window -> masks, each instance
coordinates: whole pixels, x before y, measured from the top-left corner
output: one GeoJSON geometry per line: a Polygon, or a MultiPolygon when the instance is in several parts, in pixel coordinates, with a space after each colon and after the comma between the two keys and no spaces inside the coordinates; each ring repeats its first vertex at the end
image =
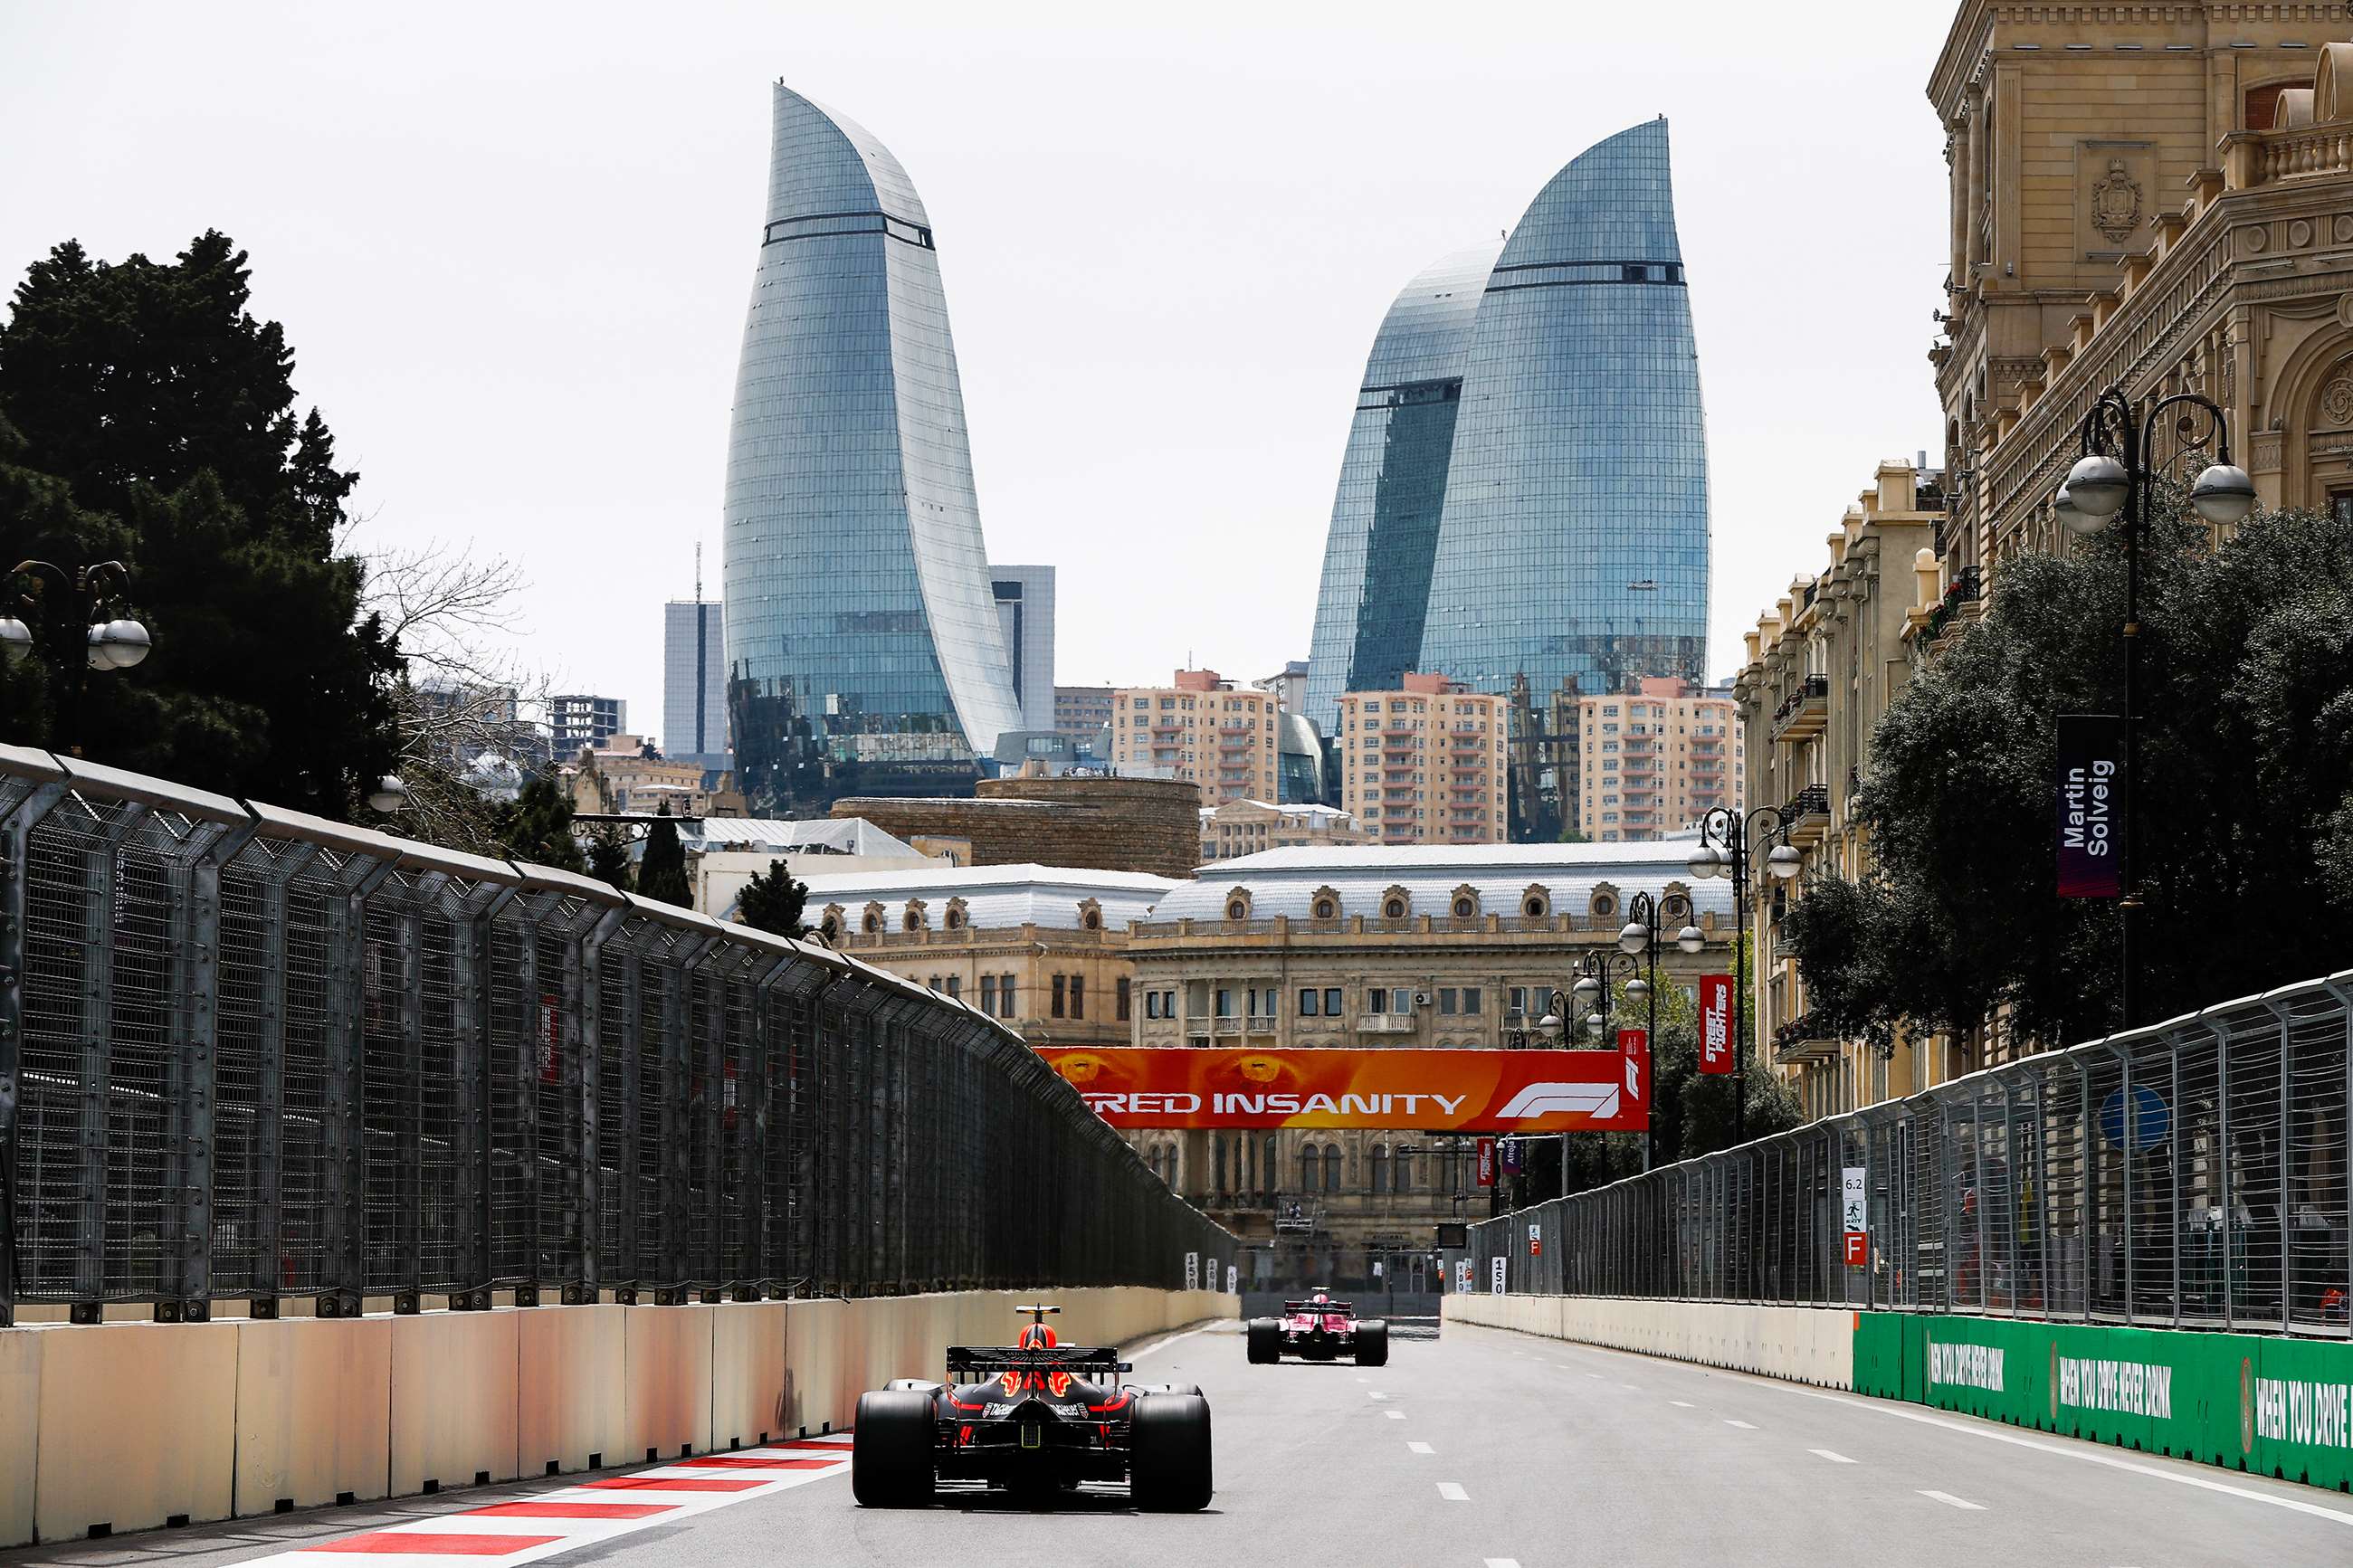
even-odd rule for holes
{"type": "Polygon", "coordinates": [[[1344,1011],[1342,988],[1334,987],[1324,990],[1324,1011],[1325,1016],[1335,1018],[1341,1016],[1344,1011]]]}
{"type": "Polygon", "coordinates": [[[983,1013],[992,1016],[997,1016],[997,976],[991,973],[980,976],[980,1005],[983,1013]]]}
{"type": "Polygon", "coordinates": [[[1453,1016],[1457,1014],[1459,994],[1457,989],[1452,987],[1440,987],[1438,992],[1438,1012],[1443,1016],[1453,1016]]]}
{"type": "Polygon", "coordinates": [[[1084,974],[1074,974],[1070,977],[1071,1017],[1084,1018],[1084,974]]]}
{"type": "Polygon", "coordinates": [[[1409,1191],[1412,1185],[1411,1151],[1402,1145],[1396,1152],[1393,1177],[1394,1189],[1400,1193],[1409,1191]]]}
{"type": "Polygon", "coordinates": [[[1462,1013],[1471,1016],[1479,1016],[1482,1009],[1482,998],[1481,987],[1466,987],[1461,991],[1462,1013]]]}
{"type": "Polygon", "coordinates": [[[1100,910],[1091,908],[1082,912],[1082,928],[1090,931],[1100,930],[1102,922],[1100,910]]]}
{"type": "Polygon", "coordinates": [[[1391,992],[1391,1013],[1402,1015],[1409,1014],[1413,1009],[1414,994],[1404,988],[1397,988],[1391,992]]]}
{"type": "Polygon", "coordinates": [[[1372,1151],[1368,1161],[1369,1190],[1375,1194],[1381,1194],[1387,1191],[1388,1157],[1385,1146],[1376,1145],[1372,1151]]]}
{"type": "Polygon", "coordinates": [[[1163,1016],[1160,1009],[1160,994],[1156,992],[1145,992],[1145,1018],[1150,1019],[1157,1019],[1163,1016]]]}
{"type": "Polygon", "coordinates": [[[1338,1192],[1341,1188],[1341,1153],[1337,1145],[1327,1143],[1323,1150],[1323,1184],[1324,1191],[1338,1192]]]}
{"type": "Polygon", "coordinates": [[[947,977],[945,984],[946,994],[951,998],[961,999],[961,976],[951,975],[947,977]]]}
{"type": "Polygon", "coordinates": [[[1475,905],[1472,900],[1467,897],[1460,897],[1453,901],[1452,911],[1456,919],[1472,919],[1475,912],[1475,905]]]}
{"type": "Polygon", "coordinates": [[[1232,921],[1246,921],[1249,917],[1249,906],[1247,902],[1239,899],[1230,901],[1227,906],[1226,918],[1232,921]]]}
{"type": "Polygon", "coordinates": [[[1404,900],[1393,898],[1385,902],[1383,909],[1385,918],[1395,920],[1406,918],[1407,907],[1404,900]]]}
{"type": "Polygon", "coordinates": [[[1131,979],[1120,976],[1115,983],[1115,1019],[1122,1022],[1130,1021],[1132,1015],[1131,979]]]}
{"type": "Polygon", "coordinates": [[[1000,977],[999,991],[999,1016],[1013,1017],[1016,1010],[1016,987],[1014,974],[1005,973],[1000,977]]]}
{"type": "Polygon", "coordinates": [[[1301,1159],[1301,1191],[1308,1193],[1318,1191],[1319,1176],[1321,1167],[1317,1152],[1312,1144],[1303,1149],[1301,1159]]]}
{"type": "Polygon", "coordinates": [[[1299,993],[1298,1003],[1298,1016],[1303,1017],[1318,1016],[1319,992],[1314,988],[1302,988],[1299,993]]]}
{"type": "Polygon", "coordinates": [[[881,931],[881,923],[880,916],[869,910],[864,916],[861,924],[862,931],[868,934],[875,934],[881,931]]]}
{"type": "Polygon", "coordinates": [[[1388,992],[1384,988],[1372,988],[1367,994],[1366,1011],[1371,1014],[1377,1015],[1385,1014],[1388,1010],[1387,1005],[1388,992]]]}
{"type": "Polygon", "coordinates": [[[1214,1015],[1219,1018],[1227,1018],[1234,1016],[1231,989],[1220,987],[1216,990],[1214,995],[1214,1015]]]}
{"type": "Polygon", "coordinates": [[[1067,993],[1067,976],[1057,974],[1052,977],[1052,985],[1050,1007],[1050,1016],[1059,1018],[1066,1016],[1067,993]]]}
{"type": "Polygon", "coordinates": [[[951,931],[963,928],[965,919],[964,910],[951,907],[946,912],[944,918],[944,926],[951,931]]]}

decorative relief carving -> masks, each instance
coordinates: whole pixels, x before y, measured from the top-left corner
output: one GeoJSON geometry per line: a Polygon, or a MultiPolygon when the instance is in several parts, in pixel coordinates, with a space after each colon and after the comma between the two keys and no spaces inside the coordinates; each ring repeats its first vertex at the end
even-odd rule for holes
{"type": "Polygon", "coordinates": [[[2318,412],[2321,419],[2328,427],[2353,427],[2353,377],[2348,377],[2340,370],[2323,386],[2318,402],[2318,412]]]}
{"type": "Polygon", "coordinates": [[[2340,215],[2334,218],[2332,227],[2333,237],[2336,243],[2341,244],[2353,243],[2353,215],[2340,215]]]}
{"type": "Polygon", "coordinates": [[[2282,436],[2276,432],[2258,433],[2252,441],[2250,460],[2254,471],[2275,471],[2281,467],[2283,459],[2282,436]]]}
{"type": "Polygon", "coordinates": [[[2313,226],[2308,220],[2299,219],[2290,223],[2288,234],[2290,248],[2303,248],[2310,244],[2313,235],[2313,226]]]}
{"type": "Polygon", "coordinates": [[[2091,218],[2094,226],[2112,243],[2121,244],[2128,238],[2141,221],[2143,193],[2141,183],[2132,176],[2123,157],[2108,159],[2106,173],[2093,184],[2091,194],[2091,218]]]}
{"type": "Polygon", "coordinates": [[[2246,254],[2261,254],[2267,247],[2269,238],[2267,229],[2262,225],[2245,226],[2239,231],[2240,249],[2246,254]]]}
{"type": "Polygon", "coordinates": [[[2339,296],[2335,306],[2336,320],[2342,325],[2353,327],[2353,290],[2339,296]]]}

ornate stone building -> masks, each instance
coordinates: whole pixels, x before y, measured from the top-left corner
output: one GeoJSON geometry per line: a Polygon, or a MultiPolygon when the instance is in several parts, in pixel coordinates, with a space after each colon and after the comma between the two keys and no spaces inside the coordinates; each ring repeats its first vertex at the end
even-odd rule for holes
{"type": "Polygon", "coordinates": [[[1914,643],[1957,626],[1976,613],[1974,574],[1964,571],[1949,595],[1942,590],[1933,540],[1945,514],[1938,474],[1890,459],[1828,537],[1829,563],[1817,575],[1801,575],[1746,636],[1746,660],[1733,682],[1746,735],[1747,799],[1782,807],[1803,863],[1795,885],[1776,882],[1761,889],[1756,920],[1759,959],[1753,998],[1761,1056],[1796,1085],[1809,1118],[1820,1118],[1918,1092],[1968,1069],[1961,1055],[1944,1040],[1902,1041],[1887,1056],[1816,1026],[1795,961],[1781,948],[1780,918],[1817,868],[1859,879],[1870,867],[1870,839],[1852,811],[1874,726],[1911,674],[1914,643]]]}
{"type": "MultiPolygon", "coordinates": [[[[1632,895],[1646,891],[1659,901],[1668,937],[1661,982],[1693,988],[1700,973],[1727,970],[1734,921],[1728,884],[1718,879],[1689,884],[1687,841],[1655,844],[1293,847],[1205,867],[1200,880],[1175,888],[1134,931],[1128,951],[1135,973],[1134,1045],[1180,1047],[1240,1041],[1270,1047],[1504,1047],[1533,1045],[1551,992],[1572,984],[1578,962],[1593,951],[1613,952],[1632,895]],[[1672,950],[1673,931],[1694,921],[1707,939],[1697,956],[1672,950]]],[[[1437,1223],[1486,1216],[1486,1194],[1470,1184],[1468,1142],[1403,1128],[1379,1131],[1137,1131],[1127,1135],[1176,1187],[1254,1246],[1250,1257],[1281,1279],[1364,1279],[1374,1258],[1427,1256],[1437,1223]]]]}
{"type": "Polygon", "coordinates": [[[2077,427],[2101,389],[2120,382],[2135,398],[2183,389],[2203,393],[2229,411],[2234,456],[2253,475],[2265,506],[2353,506],[2353,46],[2346,5],[2182,0],[2089,6],[1966,0],[1934,71],[1928,93],[1948,130],[1951,258],[1941,339],[1931,350],[1943,405],[1953,509],[1938,542],[1947,583],[1968,567],[1990,570],[2019,552],[2061,548],[2050,501],[2077,452],[2077,427]]]}

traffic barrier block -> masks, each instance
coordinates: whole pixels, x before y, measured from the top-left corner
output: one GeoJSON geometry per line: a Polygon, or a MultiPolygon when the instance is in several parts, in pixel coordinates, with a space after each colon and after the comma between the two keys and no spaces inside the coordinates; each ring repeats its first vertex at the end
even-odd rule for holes
{"type": "Polygon", "coordinates": [[[517,1460],[521,1475],[543,1475],[553,1463],[561,1473],[587,1469],[593,1455],[605,1464],[631,1461],[627,1415],[625,1307],[607,1303],[518,1309],[517,1460]]]}
{"type": "Polygon", "coordinates": [[[46,1331],[23,1327],[0,1330],[0,1548],[27,1543],[34,1539],[35,1482],[38,1449],[40,1368],[46,1331]]]}
{"type": "Polygon", "coordinates": [[[716,1307],[693,1304],[674,1306],[642,1305],[625,1308],[625,1394],[626,1447],[632,1460],[642,1460],[651,1454],[672,1458],[688,1449],[703,1454],[711,1446],[712,1320],[716,1307]]]}
{"type": "Polygon", "coordinates": [[[332,1320],[308,1317],[232,1322],[237,1338],[234,1513],[241,1517],[272,1513],[282,1501],[295,1507],[322,1506],[347,1493],[354,1500],[381,1499],[388,1493],[393,1326],[389,1319],[332,1320]]]}
{"type": "Polygon", "coordinates": [[[831,1300],[795,1300],[788,1305],[786,1321],[786,1416],[790,1428],[816,1433],[849,1420],[838,1394],[843,1359],[843,1324],[852,1310],[851,1303],[831,1300]]]}
{"type": "Polygon", "coordinates": [[[724,1450],[733,1442],[751,1447],[767,1436],[791,1433],[785,1421],[786,1396],[787,1306],[782,1302],[726,1303],[713,1309],[712,1377],[711,1447],[724,1450]]]}
{"type": "Polygon", "coordinates": [[[35,1489],[35,1531],[44,1542],[79,1538],[99,1526],[115,1532],[156,1527],[179,1518],[195,1521],[227,1519],[232,1504],[238,1324],[219,1322],[197,1324],[119,1323],[42,1328],[38,1387],[39,1428],[35,1489]]]}
{"type": "Polygon", "coordinates": [[[395,1497],[419,1493],[430,1483],[439,1489],[514,1479],[519,1469],[517,1437],[520,1310],[509,1309],[491,1311],[436,1312],[392,1317],[392,1370],[390,1437],[390,1490],[395,1497]]]}

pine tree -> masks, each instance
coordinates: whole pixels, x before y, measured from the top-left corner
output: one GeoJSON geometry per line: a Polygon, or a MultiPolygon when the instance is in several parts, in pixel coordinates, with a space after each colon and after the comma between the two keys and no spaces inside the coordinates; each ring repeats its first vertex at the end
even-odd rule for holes
{"type": "Polygon", "coordinates": [[[587,849],[587,874],[624,892],[632,890],[632,871],[628,841],[617,829],[607,826],[593,831],[587,849]]]}
{"type": "Polygon", "coordinates": [[[574,804],[552,770],[541,770],[524,780],[515,801],[494,813],[494,829],[502,850],[515,858],[561,869],[579,871],[587,864],[573,834],[574,804]]]}
{"type": "Polygon", "coordinates": [[[692,896],[687,875],[683,848],[666,800],[648,830],[638,869],[638,892],[645,898],[681,907],[692,907],[692,896]]]}
{"type": "MultiPolygon", "coordinates": [[[[223,235],[207,231],[169,265],[135,254],[118,265],[96,262],[70,240],[28,268],[0,335],[0,417],[19,438],[0,437],[0,464],[60,480],[71,508],[40,502],[44,486],[0,480],[0,546],[69,568],[119,558],[132,570],[130,608],[152,631],[155,651],[137,668],[88,680],[79,733],[91,758],[342,819],[352,815],[372,780],[392,768],[398,750],[389,691],[399,652],[361,607],[363,563],[334,552],[356,474],[335,468],[332,437],[316,409],[298,421],[284,330],[250,315],[248,258],[223,235]]],[[[37,675],[8,681],[6,741],[61,744],[37,675]]]]}
{"type": "Polygon", "coordinates": [[[765,873],[754,872],[738,896],[737,917],[742,923],[770,933],[794,938],[806,936],[807,929],[803,921],[808,889],[806,884],[793,879],[784,858],[776,858],[765,873]]]}

